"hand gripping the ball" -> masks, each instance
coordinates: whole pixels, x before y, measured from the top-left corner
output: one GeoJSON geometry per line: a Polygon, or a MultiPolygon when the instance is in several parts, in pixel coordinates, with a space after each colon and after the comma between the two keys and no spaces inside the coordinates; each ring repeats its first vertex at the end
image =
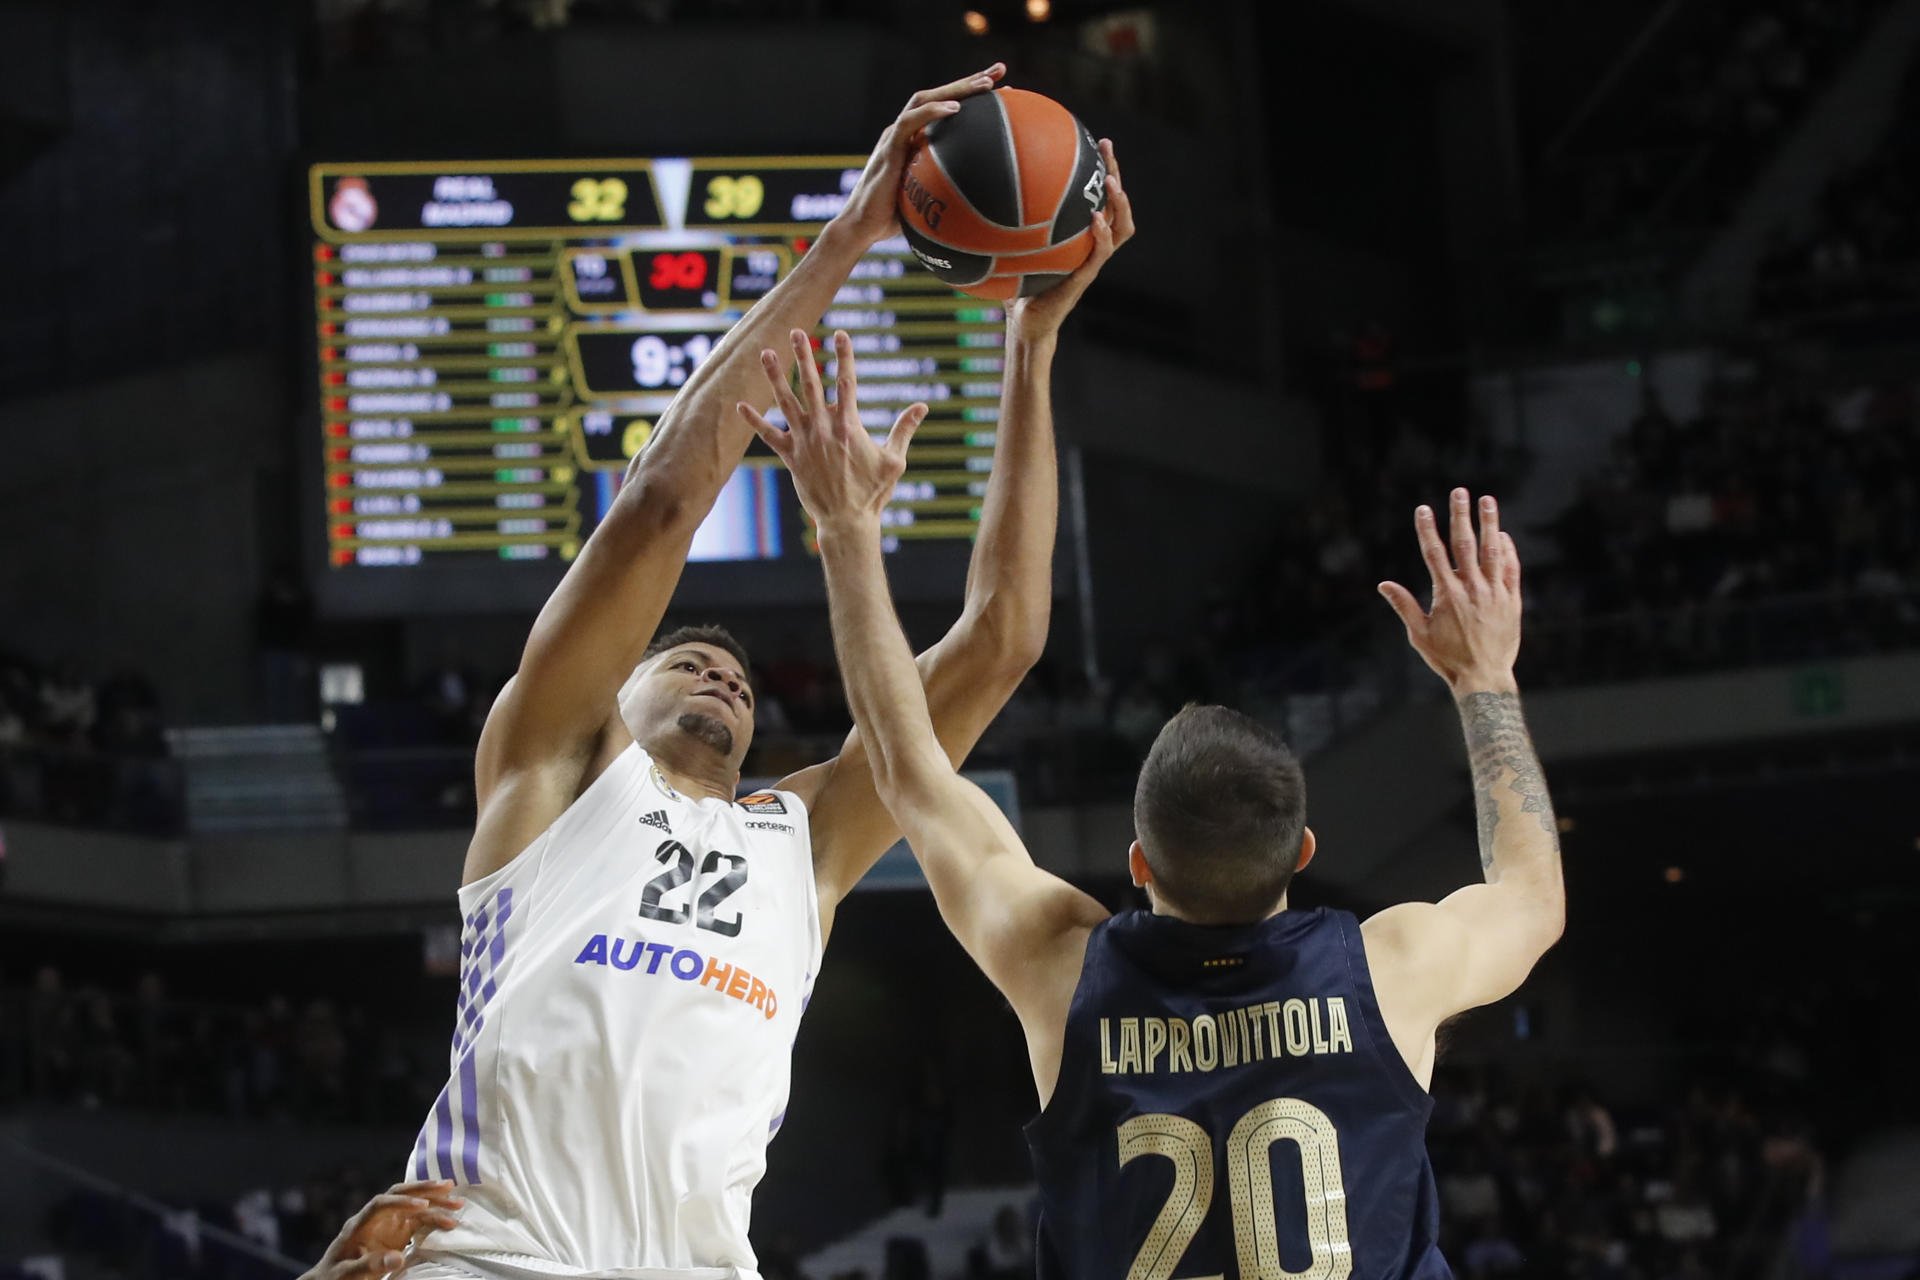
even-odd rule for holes
{"type": "Polygon", "coordinates": [[[991,90],[1007,71],[1004,64],[996,63],[976,74],[941,86],[914,93],[893,123],[882,132],[848,201],[829,226],[842,227],[854,234],[862,244],[869,246],[898,233],[897,200],[901,179],[912,149],[927,124],[958,111],[962,99],[991,90]]]}
{"type": "Polygon", "coordinates": [[[1130,199],[1123,186],[1112,140],[1102,138],[1097,145],[1106,170],[1106,206],[1092,215],[1093,248],[1086,261],[1055,286],[1040,294],[1012,299],[1007,306],[1009,329],[1020,337],[1031,339],[1053,336],[1113,254],[1135,234],[1136,227],[1130,199]]]}

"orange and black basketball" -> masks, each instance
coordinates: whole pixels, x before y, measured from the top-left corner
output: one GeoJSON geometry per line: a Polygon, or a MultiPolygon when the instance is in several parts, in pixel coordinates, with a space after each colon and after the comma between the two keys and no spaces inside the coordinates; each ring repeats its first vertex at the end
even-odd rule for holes
{"type": "Polygon", "coordinates": [[[1093,137],[1063,105],[1041,94],[1009,88],[965,98],[959,111],[928,126],[903,178],[898,207],[907,242],[921,262],[948,284],[980,298],[1003,299],[1042,293],[1080,265],[1092,251],[1091,216],[1105,205],[1105,167],[1093,137]]]}

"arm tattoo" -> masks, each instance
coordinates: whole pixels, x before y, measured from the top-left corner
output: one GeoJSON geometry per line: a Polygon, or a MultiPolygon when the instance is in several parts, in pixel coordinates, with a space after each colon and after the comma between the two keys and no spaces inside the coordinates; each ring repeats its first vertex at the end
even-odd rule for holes
{"type": "Polygon", "coordinates": [[[1512,774],[1508,788],[1521,799],[1523,812],[1536,814],[1542,829],[1558,847],[1557,825],[1541,767],[1524,722],[1517,693],[1473,693],[1466,697],[1461,706],[1473,782],[1483,872],[1492,873],[1494,858],[1494,838],[1501,816],[1493,789],[1504,774],[1512,774]]]}

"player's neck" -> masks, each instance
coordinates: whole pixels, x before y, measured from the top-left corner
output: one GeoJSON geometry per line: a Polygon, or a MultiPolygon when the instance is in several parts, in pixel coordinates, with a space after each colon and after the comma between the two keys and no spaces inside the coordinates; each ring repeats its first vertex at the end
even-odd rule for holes
{"type": "Polygon", "coordinates": [[[691,798],[715,798],[730,801],[734,798],[738,775],[727,769],[723,761],[701,761],[696,753],[679,753],[663,747],[660,751],[651,752],[655,766],[674,790],[691,798]]]}
{"type": "MultiPolygon", "coordinates": [[[[1148,897],[1150,910],[1154,914],[1195,924],[1192,916],[1184,912],[1149,888],[1148,897]]],[[[1283,894],[1276,905],[1261,919],[1270,919],[1288,909],[1287,895],[1283,894]]]]}

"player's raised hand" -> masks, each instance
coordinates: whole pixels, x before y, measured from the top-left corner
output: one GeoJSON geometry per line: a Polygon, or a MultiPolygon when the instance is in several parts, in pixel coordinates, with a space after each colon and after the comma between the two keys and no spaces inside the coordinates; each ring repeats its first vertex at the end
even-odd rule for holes
{"type": "Polygon", "coordinates": [[[850,518],[875,520],[890,498],[903,471],[909,440],[929,409],[925,403],[910,404],[896,419],[884,445],[877,444],[861,422],[858,408],[855,360],[851,340],[843,330],[832,335],[837,369],[836,399],[828,403],[807,333],[797,329],[790,334],[799,385],[797,393],[781,375],[775,352],[762,351],[762,364],[789,428],[783,431],[743,401],[736,406],[758,435],[787,464],[803,506],[819,526],[850,518]]]}
{"type": "Polygon", "coordinates": [[[869,246],[898,232],[897,206],[898,194],[908,157],[925,127],[934,121],[958,111],[960,100],[992,89],[1007,72],[1004,63],[996,63],[978,73],[941,86],[914,93],[893,123],[882,132],[848,201],[830,225],[844,226],[869,246]]]}
{"type": "Polygon", "coordinates": [[[1087,260],[1057,285],[1038,295],[1011,300],[1006,311],[1011,329],[1028,339],[1049,336],[1057,330],[1115,251],[1135,235],[1135,219],[1128,194],[1123,186],[1112,140],[1100,139],[1098,146],[1106,171],[1106,205],[1093,215],[1092,233],[1094,246],[1087,260]]]}
{"type": "Polygon", "coordinates": [[[348,1219],[319,1261],[299,1280],[373,1280],[402,1273],[408,1262],[407,1247],[438,1230],[449,1229],[457,1223],[456,1212],[465,1202],[453,1194],[453,1184],[446,1180],[397,1183],[386,1192],[375,1197],[348,1219]]]}
{"type": "Polygon", "coordinates": [[[1521,631],[1520,564],[1512,537],[1499,528],[1497,503],[1490,495],[1479,499],[1480,532],[1476,538],[1469,492],[1459,487],[1450,494],[1450,552],[1441,537],[1433,509],[1423,505],[1415,511],[1415,530],[1431,579],[1431,608],[1424,611],[1410,590],[1394,582],[1381,582],[1378,589],[1406,626],[1410,644],[1456,693],[1511,690],[1521,631]]]}

